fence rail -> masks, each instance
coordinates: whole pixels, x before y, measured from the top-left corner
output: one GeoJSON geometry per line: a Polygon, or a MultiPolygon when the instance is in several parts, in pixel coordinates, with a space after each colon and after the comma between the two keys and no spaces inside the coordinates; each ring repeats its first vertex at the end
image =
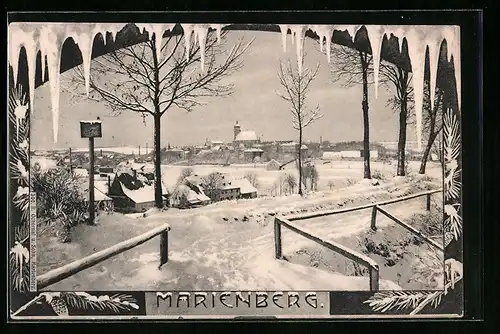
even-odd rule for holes
{"type": "Polygon", "coordinates": [[[170,227],[167,223],[143,234],[119,243],[115,245],[78,260],[75,261],[41,275],[37,276],[37,289],[42,289],[56,283],[77,273],[83,270],[93,266],[111,257],[133,248],[159,235],[160,235],[160,263],[159,267],[168,262],[168,232],[170,231],[170,227]]]}
{"type": "MultiPolygon", "coordinates": [[[[444,250],[443,246],[439,244],[411,226],[407,224],[400,219],[383,209],[375,205],[374,209],[375,211],[379,211],[392,220],[398,224],[412,233],[415,234],[431,245],[442,251],[444,251],[444,250]]],[[[372,229],[376,227],[372,219],[372,229]]]]}
{"type": "Polygon", "coordinates": [[[324,211],[320,211],[312,213],[300,214],[299,215],[287,216],[287,220],[292,221],[309,219],[350,212],[355,211],[372,208],[375,206],[382,206],[386,205],[400,202],[424,196],[427,196],[426,205],[426,209],[430,211],[430,206],[431,202],[430,199],[431,195],[435,193],[441,192],[444,190],[442,189],[438,189],[417,193],[402,197],[400,197],[376,203],[371,203],[359,206],[348,208],[324,211]]]}
{"type": "Polygon", "coordinates": [[[327,248],[351,260],[368,268],[370,279],[370,291],[379,291],[379,267],[377,263],[369,257],[355,251],[336,242],[323,240],[307,232],[302,230],[283,217],[275,217],[275,223],[274,227],[275,235],[275,255],[277,259],[282,259],[281,226],[284,226],[294,232],[327,248]]]}
{"type": "Polygon", "coordinates": [[[370,277],[370,291],[379,291],[379,267],[377,263],[369,257],[359,253],[336,242],[323,240],[307,232],[292,224],[292,221],[304,220],[332,215],[357,211],[372,208],[371,223],[371,228],[376,231],[376,223],[377,211],[379,211],[409,231],[419,236],[438,249],[443,250],[443,247],[417,230],[402,221],[381,208],[380,206],[401,202],[420,197],[426,196],[426,208],[429,212],[431,205],[431,195],[442,191],[444,189],[441,188],[392,199],[376,203],[372,203],[355,207],[290,216],[285,219],[284,217],[275,217],[274,231],[275,243],[275,256],[278,260],[282,258],[282,247],[281,226],[284,226],[290,230],[331,250],[351,260],[368,268],[370,277]]]}

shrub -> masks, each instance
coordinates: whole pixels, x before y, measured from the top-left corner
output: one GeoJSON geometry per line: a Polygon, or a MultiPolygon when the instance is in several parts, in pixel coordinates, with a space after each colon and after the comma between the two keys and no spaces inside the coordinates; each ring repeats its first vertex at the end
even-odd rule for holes
{"type": "Polygon", "coordinates": [[[34,168],[31,175],[31,181],[33,190],[37,195],[37,216],[44,220],[58,224],[57,229],[60,231],[59,236],[61,241],[65,242],[69,242],[69,232],[72,226],[85,222],[86,218],[86,214],[88,206],[84,198],[80,187],[82,180],[65,169],[61,168],[57,169],[51,169],[44,171],[34,168]]]}
{"type": "Polygon", "coordinates": [[[331,191],[335,186],[335,184],[333,180],[329,180],[327,184],[328,187],[331,191]]]}

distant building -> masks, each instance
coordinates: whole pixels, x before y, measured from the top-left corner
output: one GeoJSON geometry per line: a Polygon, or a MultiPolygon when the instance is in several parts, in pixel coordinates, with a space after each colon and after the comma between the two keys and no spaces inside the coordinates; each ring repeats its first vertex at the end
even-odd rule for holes
{"type": "Polygon", "coordinates": [[[237,120],[234,126],[233,146],[236,148],[242,147],[240,146],[243,145],[243,147],[248,148],[252,147],[257,144],[260,144],[260,138],[256,135],[255,131],[249,130],[243,130],[242,132],[241,127],[237,120]]]}
{"type": "Polygon", "coordinates": [[[244,156],[245,160],[250,161],[254,161],[256,157],[261,158],[264,152],[262,149],[256,148],[248,148],[250,149],[246,149],[242,152],[244,152],[244,156]]]}
{"type": "Polygon", "coordinates": [[[266,166],[266,170],[271,171],[276,171],[280,170],[280,168],[281,164],[277,161],[273,159],[271,161],[270,160],[266,166]]]}

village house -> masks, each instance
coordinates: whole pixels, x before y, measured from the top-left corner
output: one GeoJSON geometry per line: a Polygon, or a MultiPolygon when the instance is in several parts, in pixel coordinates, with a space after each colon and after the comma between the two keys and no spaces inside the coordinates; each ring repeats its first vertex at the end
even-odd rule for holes
{"type": "Polygon", "coordinates": [[[271,171],[276,171],[280,170],[280,168],[281,164],[279,162],[274,159],[272,159],[272,160],[268,162],[266,166],[266,170],[271,171]]]}
{"type": "MultiPolygon", "coordinates": [[[[115,209],[124,212],[143,212],[155,206],[155,190],[154,185],[144,175],[140,174],[134,169],[132,172],[128,173],[124,172],[116,174],[111,184],[108,195],[113,201],[115,209]]],[[[164,206],[168,206],[169,202],[169,194],[166,186],[163,184],[162,189],[163,202],[164,206]]]]}
{"type": "MultiPolygon", "coordinates": [[[[241,198],[253,198],[257,197],[257,189],[251,185],[247,179],[233,179],[229,174],[221,173],[217,173],[221,176],[218,180],[219,185],[213,185],[218,189],[214,189],[213,201],[229,200],[241,198]]],[[[207,190],[203,186],[203,180],[199,175],[194,175],[186,178],[186,184],[191,187],[196,187],[200,193],[206,194],[207,190]]]]}

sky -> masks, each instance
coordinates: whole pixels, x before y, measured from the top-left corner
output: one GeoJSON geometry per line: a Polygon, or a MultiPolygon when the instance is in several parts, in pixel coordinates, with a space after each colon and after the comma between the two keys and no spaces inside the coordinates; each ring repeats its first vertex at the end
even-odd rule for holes
{"type": "MultiPolygon", "coordinates": [[[[280,88],[277,72],[280,60],[296,62],[295,46],[291,44],[291,35],[288,36],[287,52],[283,52],[280,34],[272,32],[232,31],[227,34],[227,44],[230,48],[240,38],[249,41],[255,39],[243,57],[243,68],[231,75],[228,80],[234,84],[234,92],[230,97],[205,99],[207,103],[189,112],[173,107],[161,118],[162,146],[178,146],[202,144],[207,139],[231,142],[233,138],[233,125],[238,120],[243,130],[252,130],[265,141],[280,140],[297,140],[299,134],[292,127],[292,118],[287,105],[276,93],[280,88]]],[[[100,117],[102,121],[103,137],[95,140],[96,147],[137,146],[153,145],[153,131],[152,122],[146,122],[145,126],[141,117],[133,112],[125,112],[118,116],[112,116],[104,104],[76,98],[61,89],[59,130],[58,143],[53,142],[49,87],[47,83],[35,90],[35,110],[31,119],[31,145],[33,149],[58,149],[87,147],[87,140],[80,138],[79,121],[100,117]]],[[[318,103],[323,117],[304,130],[305,139],[318,142],[321,137],[332,142],[347,141],[359,141],[363,139],[363,125],[361,103],[362,85],[346,88],[339,83],[333,83],[326,55],[321,53],[317,44],[312,39],[306,39],[304,66],[310,68],[320,64],[318,75],[311,85],[308,97],[308,108],[314,108],[318,103]]],[[[391,94],[384,86],[380,86],[378,99],[375,99],[373,86],[369,92],[370,122],[370,141],[396,141],[398,137],[398,115],[385,105],[391,94]]],[[[415,131],[408,131],[408,140],[413,140],[415,131]]],[[[332,56],[331,63],[336,62],[332,56]]]]}

